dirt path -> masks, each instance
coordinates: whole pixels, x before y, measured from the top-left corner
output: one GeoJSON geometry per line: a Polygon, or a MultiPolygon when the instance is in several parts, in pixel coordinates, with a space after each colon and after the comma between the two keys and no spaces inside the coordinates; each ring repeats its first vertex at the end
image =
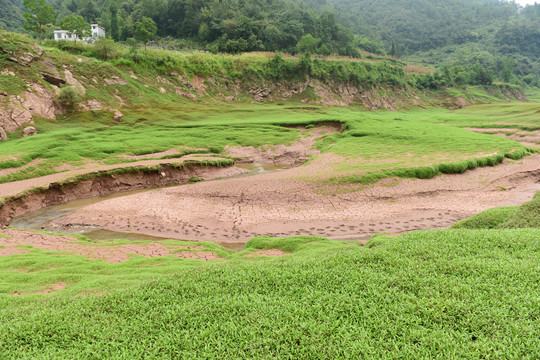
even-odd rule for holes
{"type": "Polygon", "coordinates": [[[302,235],[315,235],[338,239],[351,239],[362,238],[381,231],[398,232],[418,229],[445,228],[454,222],[494,206],[517,205],[529,200],[536,191],[540,191],[540,155],[536,154],[517,161],[506,161],[499,166],[482,168],[459,175],[444,175],[428,180],[387,180],[360,191],[349,185],[349,192],[343,192],[344,187],[334,188],[314,183],[305,177],[325,170],[326,156],[322,155],[308,165],[283,171],[241,178],[235,178],[158,190],[108,200],[86,207],[53,222],[58,228],[97,227],[122,232],[133,232],[178,239],[229,242],[243,242],[257,235],[281,236],[302,235]]]}

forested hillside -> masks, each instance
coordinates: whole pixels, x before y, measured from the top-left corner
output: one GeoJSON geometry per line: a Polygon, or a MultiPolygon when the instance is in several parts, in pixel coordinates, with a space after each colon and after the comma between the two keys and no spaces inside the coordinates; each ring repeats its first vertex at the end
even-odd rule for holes
{"type": "MultiPolygon", "coordinates": [[[[359,57],[358,48],[375,53],[426,61],[438,67],[466,67],[479,65],[487,69],[497,78],[510,82],[540,86],[540,4],[521,8],[516,3],[496,0],[238,0],[49,0],[55,9],[57,26],[65,16],[74,13],[82,15],[86,21],[99,23],[107,29],[118,28],[109,34],[117,41],[124,41],[135,36],[135,24],[145,16],[156,22],[158,38],[179,39],[178,46],[198,47],[215,52],[274,51],[278,50],[293,53],[304,51],[326,55],[331,53],[359,57]]],[[[0,0],[0,29],[22,31],[21,0],[0,0]]]]}
{"type": "Polygon", "coordinates": [[[5,30],[14,31],[21,30],[24,21],[22,17],[20,8],[22,2],[18,0],[0,0],[0,28],[5,30]]]}
{"type": "Polygon", "coordinates": [[[444,65],[458,65],[463,66],[479,64],[508,81],[516,74],[530,84],[538,85],[538,77],[540,73],[540,4],[520,8],[516,3],[493,0],[351,0],[304,0],[319,11],[335,11],[339,21],[354,32],[382,42],[390,54],[400,56],[415,55],[440,67],[444,65]]]}

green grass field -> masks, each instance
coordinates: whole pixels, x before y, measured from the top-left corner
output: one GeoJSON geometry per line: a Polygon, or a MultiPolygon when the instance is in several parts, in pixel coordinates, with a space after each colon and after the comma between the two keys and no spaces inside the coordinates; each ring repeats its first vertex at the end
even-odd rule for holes
{"type": "MultiPolygon", "coordinates": [[[[275,241],[264,239],[252,242],[251,246],[281,248],[296,252],[282,258],[260,261],[232,260],[227,263],[185,267],[172,276],[157,276],[154,280],[103,295],[69,296],[60,293],[40,298],[22,300],[18,303],[4,295],[0,298],[0,355],[4,358],[222,358],[465,358],[470,359],[503,358],[536,359],[540,354],[540,298],[538,290],[540,263],[540,234],[537,228],[521,230],[462,230],[422,231],[382,240],[380,245],[369,248],[319,239],[297,238],[275,241]]],[[[121,278],[122,270],[118,270],[108,276],[121,278]]]]}

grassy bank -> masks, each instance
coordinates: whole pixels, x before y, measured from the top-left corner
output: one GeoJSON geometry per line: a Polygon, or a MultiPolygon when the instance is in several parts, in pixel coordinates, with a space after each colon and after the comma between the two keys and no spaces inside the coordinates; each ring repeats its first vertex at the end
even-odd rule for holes
{"type": "Polygon", "coordinates": [[[519,206],[492,208],[456,223],[451,227],[457,229],[497,229],[520,228],[540,228],[540,191],[531,200],[519,206]]]}
{"type": "Polygon", "coordinates": [[[386,240],[371,249],[314,239],[309,247],[305,238],[274,241],[270,239],[253,240],[251,245],[265,248],[271,246],[297,251],[283,258],[264,261],[231,260],[227,263],[179,269],[175,276],[158,278],[127,290],[114,291],[106,295],[75,297],[53,296],[45,301],[37,300],[16,304],[2,295],[0,353],[5,358],[39,357],[44,358],[153,358],[157,357],[210,358],[270,358],[274,357],[313,358],[339,358],[362,357],[387,358],[513,358],[534,359],[540,354],[538,316],[540,307],[538,290],[540,249],[538,229],[523,230],[454,230],[417,232],[386,240]]]}

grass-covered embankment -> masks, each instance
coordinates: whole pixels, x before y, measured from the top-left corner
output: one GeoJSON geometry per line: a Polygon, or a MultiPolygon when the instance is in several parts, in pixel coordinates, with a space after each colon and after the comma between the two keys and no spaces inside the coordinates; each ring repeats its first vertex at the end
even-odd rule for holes
{"type": "Polygon", "coordinates": [[[532,200],[525,203],[519,206],[507,207],[501,207],[489,209],[473,216],[458,222],[451,226],[455,229],[497,229],[520,228],[540,228],[540,192],[535,194],[532,200]]]}
{"type": "Polygon", "coordinates": [[[269,358],[273,357],[316,358],[372,357],[377,358],[513,358],[534,359],[540,354],[539,332],[540,300],[538,291],[540,248],[538,229],[522,230],[455,230],[415,232],[384,241],[382,245],[370,249],[354,246],[306,246],[292,255],[270,261],[230,261],[224,264],[181,270],[174,276],[157,279],[140,286],[103,295],[74,298],[53,297],[46,301],[34,301],[17,305],[3,298],[4,305],[0,311],[0,354],[6,358],[40,357],[45,358],[154,358],[158,357],[209,358],[269,358]]]}

